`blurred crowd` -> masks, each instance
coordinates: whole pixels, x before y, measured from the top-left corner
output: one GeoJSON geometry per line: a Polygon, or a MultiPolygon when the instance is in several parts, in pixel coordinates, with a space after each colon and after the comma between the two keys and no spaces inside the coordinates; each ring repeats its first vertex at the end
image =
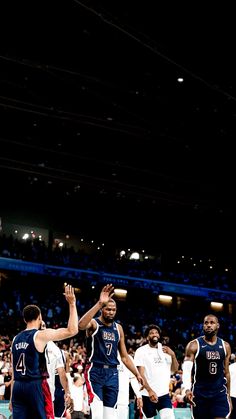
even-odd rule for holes
{"type": "Polygon", "coordinates": [[[130,258],[132,252],[128,250],[121,252],[121,249],[110,247],[108,252],[107,247],[89,245],[89,247],[83,246],[76,251],[74,247],[64,243],[54,242],[49,246],[42,239],[29,237],[25,240],[2,234],[0,236],[0,257],[20,259],[22,260],[68,267],[106,272],[111,273],[162,281],[181,283],[189,285],[198,286],[230,291],[236,291],[236,285],[233,264],[229,262],[223,261],[220,257],[205,255],[200,256],[186,255],[178,255],[173,253],[167,253],[161,252],[156,255],[152,254],[150,255],[140,253],[140,257],[137,259],[130,258]]]}

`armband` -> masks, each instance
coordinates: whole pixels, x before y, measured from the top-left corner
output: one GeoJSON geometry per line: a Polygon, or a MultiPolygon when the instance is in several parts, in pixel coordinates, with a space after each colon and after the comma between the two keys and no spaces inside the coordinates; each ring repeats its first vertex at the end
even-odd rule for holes
{"type": "Polygon", "coordinates": [[[183,381],[182,387],[183,387],[185,391],[191,389],[191,373],[193,366],[193,361],[187,361],[189,360],[185,361],[184,361],[182,369],[183,370],[182,383],[183,381]]]}

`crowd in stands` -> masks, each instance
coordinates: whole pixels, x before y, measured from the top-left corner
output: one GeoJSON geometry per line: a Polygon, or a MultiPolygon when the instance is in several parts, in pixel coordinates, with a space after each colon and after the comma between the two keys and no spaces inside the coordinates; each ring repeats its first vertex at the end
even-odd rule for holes
{"type": "Polygon", "coordinates": [[[160,254],[145,257],[141,256],[138,260],[130,259],[130,252],[128,251],[121,256],[118,248],[108,252],[105,248],[93,246],[94,248],[90,246],[89,251],[84,247],[77,250],[72,246],[64,244],[61,248],[59,243],[55,243],[51,246],[47,246],[45,242],[38,238],[19,239],[10,235],[8,237],[1,233],[0,238],[0,257],[20,259],[26,261],[70,267],[81,269],[100,271],[109,273],[162,281],[181,283],[194,286],[212,288],[219,290],[236,291],[236,283],[233,269],[231,265],[208,256],[198,256],[174,255],[172,254],[164,256],[160,254]]]}

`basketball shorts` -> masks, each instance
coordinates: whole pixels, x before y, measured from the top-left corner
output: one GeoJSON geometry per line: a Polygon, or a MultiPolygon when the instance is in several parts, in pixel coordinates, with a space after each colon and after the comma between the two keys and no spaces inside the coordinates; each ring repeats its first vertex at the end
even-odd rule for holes
{"type": "Polygon", "coordinates": [[[147,418],[151,418],[155,416],[156,416],[157,412],[161,412],[159,411],[165,408],[167,408],[172,409],[172,405],[171,400],[169,394],[168,394],[158,397],[158,402],[156,403],[151,401],[149,397],[147,396],[142,396],[143,404],[143,412],[147,418]]]}
{"type": "MultiPolygon", "coordinates": [[[[113,408],[116,407],[117,402],[119,385],[118,380],[118,371],[116,366],[114,367],[107,368],[107,366],[103,366],[99,367],[95,366],[91,366],[88,372],[88,377],[90,384],[90,388],[92,395],[96,395],[103,403],[104,406],[113,408]]],[[[94,398],[90,396],[90,401],[94,398]]]]}
{"type": "Polygon", "coordinates": [[[194,419],[204,419],[202,418],[213,419],[219,417],[224,418],[229,417],[230,409],[230,405],[229,401],[228,396],[225,392],[221,393],[218,393],[218,395],[213,397],[204,397],[195,395],[194,400],[196,406],[192,408],[192,414],[194,419]]]}

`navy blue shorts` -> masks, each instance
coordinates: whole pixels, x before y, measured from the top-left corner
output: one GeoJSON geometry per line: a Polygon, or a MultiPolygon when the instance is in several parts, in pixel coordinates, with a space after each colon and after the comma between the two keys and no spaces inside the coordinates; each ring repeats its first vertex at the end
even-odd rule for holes
{"type": "Polygon", "coordinates": [[[32,380],[30,381],[14,381],[12,397],[13,417],[15,419],[47,419],[45,408],[45,399],[42,384],[42,380],[32,380]]]}
{"type": "MultiPolygon", "coordinates": [[[[157,415],[155,414],[165,408],[167,408],[172,409],[172,405],[171,400],[169,394],[167,394],[159,397],[158,398],[158,402],[156,403],[151,401],[149,397],[147,396],[142,396],[143,404],[143,412],[147,418],[151,418],[157,415]]],[[[200,418],[203,419],[203,418],[204,417],[200,418]]]]}
{"type": "Polygon", "coordinates": [[[54,398],[54,412],[56,417],[61,417],[65,411],[65,397],[64,399],[65,393],[63,388],[55,387],[54,398]]]}
{"type": "Polygon", "coordinates": [[[119,385],[118,378],[118,372],[117,367],[111,368],[106,368],[102,367],[92,366],[88,372],[88,377],[91,387],[91,393],[95,395],[103,402],[103,406],[115,408],[117,403],[119,385]]]}
{"type": "Polygon", "coordinates": [[[229,415],[230,411],[230,407],[229,400],[227,395],[224,391],[223,393],[218,393],[218,395],[213,397],[204,397],[195,395],[194,400],[196,406],[192,408],[193,418],[196,419],[204,419],[202,418],[213,419],[217,417],[225,418],[229,415]]]}

